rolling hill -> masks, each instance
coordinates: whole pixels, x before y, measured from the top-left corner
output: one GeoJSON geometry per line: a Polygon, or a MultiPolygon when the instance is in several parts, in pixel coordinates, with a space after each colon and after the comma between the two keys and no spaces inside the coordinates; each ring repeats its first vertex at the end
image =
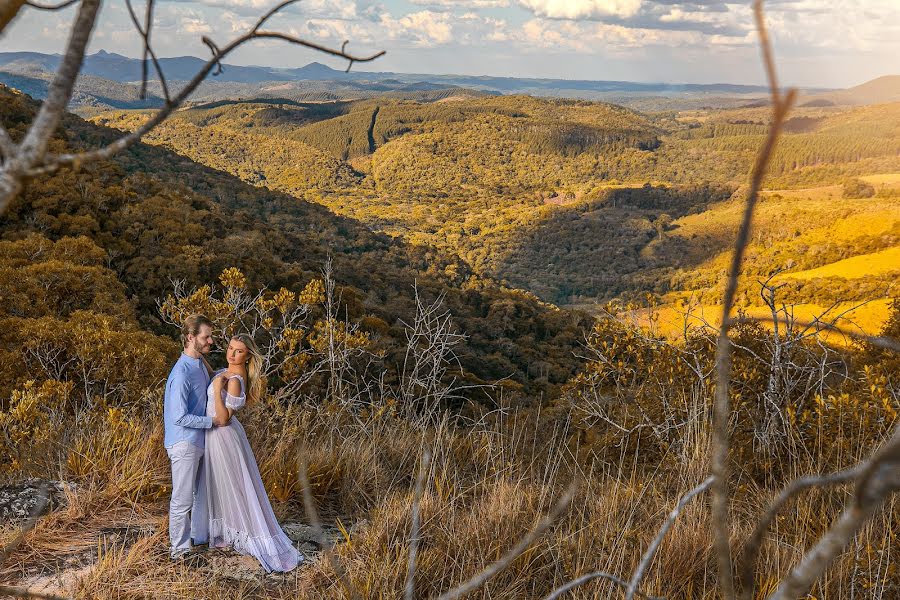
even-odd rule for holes
{"type": "MultiPolygon", "coordinates": [[[[248,185],[233,176],[211,169],[166,149],[140,144],[110,161],[32,181],[11,206],[0,227],[0,238],[10,241],[27,239],[73,242],[95,248],[131,300],[122,310],[134,310],[142,328],[159,333],[166,331],[158,319],[156,301],[171,292],[173,281],[183,280],[189,287],[214,282],[223,269],[233,266],[245,272],[250,286],[297,289],[318,276],[330,255],[347,317],[362,322],[362,330],[372,336],[387,367],[394,370],[403,359],[396,354],[405,342],[404,324],[412,321],[415,309],[413,289],[432,300],[442,294],[458,328],[469,334],[459,352],[463,379],[472,382],[505,379],[508,389],[540,389],[552,396],[579,364],[573,354],[585,316],[546,305],[529,294],[506,288],[487,278],[473,275],[466,265],[452,256],[375,232],[348,217],[336,215],[323,207],[277,191],[248,185]],[[516,315],[504,320],[498,314],[516,315]]],[[[118,132],[68,116],[56,145],[61,148],[110,141],[118,132]]],[[[14,124],[29,121],[37,104],[25,95],[1,88],[0,116],[16,137],[22,133],[14,124]]],[[[329,161],[322,169],[342,168],[339,161],[318,153],[329,161]]],[[[91,310],[91,304],[81,306],[73,296],[74,310],[91,310]]]]}
{"type": "MultiPolygon", "coordinates": [[[[588,307],[616,298],[637,299],[650,291],[664,303],[691,295],[706,303],[714,301],[740,209],[741,188],[766,131],[767,109],[693,110],[676,114],[646,115],[605,103],[539,99],[526,96],[502,96],[429,103],[380,99],[322,104],[262,100],[210,104],[183,111],[147,138],[210,166],[324,206],[392,236],[459,256],[473,272],[532,292],[550,303],[588,307]]],[[[898,246],[895,228],[900,221],[893,173],[900,173],[900,103],[856,108],[812,107],[795,110],[771,165],[766,200],[760,210],[759,232],[748,257],[748,271],[758,278],[780,269],[806,270],[898,246]],[[876,199],[844,200],[840,185],[847,177],[871,177],[881,172],[876,199]],[[877,233],[856,225],[874,220],[885,227],[877,233]]],[[[781,291],[786,301],[853,301],[885,296],[892,272],[869,275],[855,287],[836,280],[796,280],[781,291]]],[[[131,130],[145,117],[142,112],[105,112],[95,122],[131,130]]],[[[743,293],[748,307],[756,301],[750,286],[743,293]]]]}

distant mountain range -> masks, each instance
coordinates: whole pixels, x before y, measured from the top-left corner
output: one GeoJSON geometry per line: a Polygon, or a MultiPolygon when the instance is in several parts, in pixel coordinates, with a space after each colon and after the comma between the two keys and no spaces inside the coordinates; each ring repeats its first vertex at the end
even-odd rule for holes
{"type": "MultiPolygon", "coordinates": [[[[725,84],[684,84],[554,79],[352,71],[347,73],[313,61],[304,67],[290,69],[254,66],[225,65],[222,74],[209,77],[195,96],[197,100],[209,101],[234,98],[267,97],[284,97],[299,100],[325,100],[358,98],[385,94],[414,97],[431,94],[444,97],[456,90],[465,89],[477,94],[522,94],[603,100],[646,107],[733,106],[766,98],[767,90],[764,86],[725,84]],[[667,104],[660,102],[660,98],[674,99],[667,104]]],[[[153,83],[149,88],[155,96],[144,100],[138,99],[136,82],[141,79],[142,61],[101,50],[85,57],[75,105],[122,108],[134,108],[160,105],[162,90],[153,83]]],[[[61,56],[32,52],[0,52],[0,82],[21,89],[40,99],[51,76],[58,66],[61,56]]],[[[819,104],[866,104],[900,99],[900,76],[888,76],[849,90],[803,89],[803,101],[819,104]]],[[[174,89],[191,77],[206,63],[202,58],[187,56],[160,59],[161,68],[174,89]]]]}

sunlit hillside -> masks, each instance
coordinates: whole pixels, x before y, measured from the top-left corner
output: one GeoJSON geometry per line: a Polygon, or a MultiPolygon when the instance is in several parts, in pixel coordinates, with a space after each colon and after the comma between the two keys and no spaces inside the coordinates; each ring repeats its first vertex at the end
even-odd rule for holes
{"type": "MultiPolygon", "coordinates": [[[[282,101],[219,102],[186,110],[154,132],[148,139],[246,180],[316,202],[386,233],[458,255],[477,273],[496,278],[558,304],[589,306],[617,297],[636,298],[649,291],[664,300],[668,292],[692,293],[705,302],[719,294],[714,285],[726,263],[746,176],[767,129],[767,108],[752,108],[643,114],[608,104],[511,96],[457,99],[427,103],[386,99],[325,103],[282,101]]],[[[786,279],[779,295],[786,301],[878,299],[888,293],[893,251],[819,270],[829,264],[897,248],[900,157],[900,103],[857,108],[813,107],[795,109],[773,159],[748,261],[748,272],[759,278],[780,270],[811,272],[786,279]],[[849,199],[843,185],[852,176],[872,184],[873,198],[849,199]],[[843,282],[854,269],[855,284],[843,282]]],[[[140,111],[102,114],[96,122],[129,129],[145,117],[140,111]]]]}

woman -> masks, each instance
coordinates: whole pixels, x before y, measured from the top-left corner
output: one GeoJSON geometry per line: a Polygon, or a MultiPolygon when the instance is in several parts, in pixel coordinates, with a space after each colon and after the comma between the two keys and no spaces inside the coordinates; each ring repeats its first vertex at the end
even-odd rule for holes
{"type": "Polygon", "coordinates": [[[261,378],[262,358],[252,338],[244,334],[237,334],[230,340],[226,356],[229,368],[215,372],[207,389],[207,413],[218,426],[206,430],[204,461],[206,477],[209,524],[209,547],[231,547],[237,552],[255,557],[267,572],[293,570],[304,558],[278,524],[265,490],[257,464],[243,427],[234,415],[245,403],[259,400],[264,390],[264,383],[261,378]]]}

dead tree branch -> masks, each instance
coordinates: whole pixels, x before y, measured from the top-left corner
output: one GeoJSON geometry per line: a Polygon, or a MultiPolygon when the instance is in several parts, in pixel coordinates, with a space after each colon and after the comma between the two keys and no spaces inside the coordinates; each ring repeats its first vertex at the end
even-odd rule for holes
{"type": "Polygon", "coordinates": [[[639,585],[651,563],[657,550],[683,508],[689,503],[692,498],[708,489],[713,485],[715,478],[710,476],[705,481],[688,492],[682,497],[670,513],[660,529],[657,535],[651,544],[645,552],[639,565],[634,573],[626,591],[625,600],[632,600],[637,592],[639,585]]]}
{"type": "MultiPolygon", "coordinates": [[[[544,598],[544,600],[556,600],[573,589],[596,579],[605,579],[614,583],[623,588],[627,588],[628,582],[614,575],[604,572],[595,572],[584,575],[573,580],[554,590],[551,594],[544,598]]],[[[638,591],[635,595],[648,600],[664,600],[664,598],[645,595],[643,592],[638,591]]]]}
{"type": "Polygon", "coordinates": [[[425,482],[427,478],[431,460],[430,450],[426,448],[422,457],[415,487],[412,508],[412,517],[407,575],[404,596],[405,600],[414,600],[416,561],[418,546],[420,539],[420,505],[424,490],[425,482]]]}
{"type": "Polygon", "coordinates": [[[721,324],[716,346],[716,386],[713,417],[712,458],[713,486],[712,515],[720,588],[725,600],[734,600],[734,585],[730,547],[728,467],[731,410],[730,403],[731,345],[729,335],[731,316],[738,285],[744,253],[748,244],[755,207],[768,163],[780,135],[785,118],[796,97],[795,90],[790,90],[783,97],[779,89],[773,56],[764,17],[762,0],[754,0],[754,13],[772,98],[772,120],[766,140],[758,155],[752,172],[751,183],[741,223],[738,231],[723,300],[721,324]]]}
{"type": "MultiPolygon", "coordinates": [[[[80,0],[79,8],[65,53],[55,76],[49,87],[47,96],[20,145],[12,144],[5,130],[0,136],[0,149],[5,157],[0,167],[0,215],[5,213],[11,201],[20,193],[26,178],[52,173],[63,167],[77,168],[86,163],[109,158],[116,153],[132,145],[171,115],[190,96],[212,71],[221,72],[223,59],[239,47],[253,40],[274,39],[305,47],[347,60],[351,63],[372,61],[386,53],[382,51],[366,56],[358,56],[345,52],[346,43],[338,50],[301,38],[275,31],[263,31],[259,28],[274,15],[297,0],[285,0],[262,16],[250,30],[221,48],[205,35],[202,40],[211,50],[212,56],[175,96],[171,97],[150,40],[154,2],[149,0],[143,27],[129,1],[128,8],[134,25],[143,39],[144,67],[142,94],[146,91],[146,62],[148,55],[153,62],[167,101],[151,118],[133,132],[124,135],[104,147],[83,152],[56,154],[47,154],[49,141],[60,122],[72,95],[74,85],[83,62],[85,50],[95,25],[101,2],[97,0],[80,0]]],[[[17,0],[6,0],[0,7],[0,31],[18,12],[17,0]]]]}
{"type": "Polygon", "coordinates": [[[813,583],[849,542],[859,529],[892,494],[900,489],[900,424],[887,442],[869,459],[857,467],[859,474],[854,497],[850,504],[814,546],[806,552],[798,565],[789,573],[769,600],[792,600],[807,593],[813,583]]]}
{"type": "Polygon", "coordinates": [[[437,600],[454,600],[472,592],[479,588],[492,577],[506,568],[523,552],[545,533],[572,501],[578,486],[577,480],[573,480],[565,492],[546,516],[527,534],[521,538],[519,542],[502,557],[462,584],[442,594],[437,600]]]}
{"type": "Polygon", "coordinates": [[[793,481],[784,488],[768,508],[765,514],[755,527],[749,541],[745,544],[740,568],[741,592],[741,600],[749,600],[753,597],[755,564],[767,530],[785,504],[801,492],[814,487],[824,487],[846,483],[858,477],[862,469],[858,466],[847,470],[825,475],[813,475],[802,477],[793,481]]]}

